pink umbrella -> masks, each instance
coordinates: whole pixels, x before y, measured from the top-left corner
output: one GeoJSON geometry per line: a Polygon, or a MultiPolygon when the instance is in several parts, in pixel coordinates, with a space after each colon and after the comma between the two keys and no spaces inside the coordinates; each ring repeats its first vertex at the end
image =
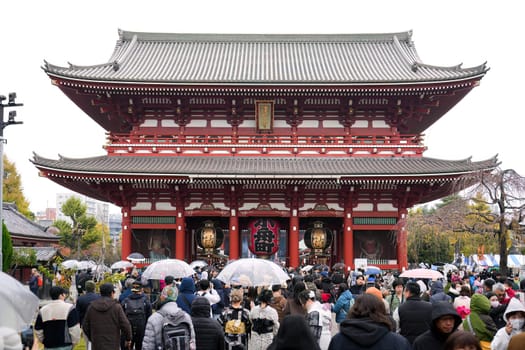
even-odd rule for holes
{"type": "Polygon", "coordinates": [[[439,271],[428,269],[421,268],[418,268],[414,269],[408,270],[400,274],[399,277],[409,278],[430,279],[434,280],[439,279],[444,277],[439,271]]]}

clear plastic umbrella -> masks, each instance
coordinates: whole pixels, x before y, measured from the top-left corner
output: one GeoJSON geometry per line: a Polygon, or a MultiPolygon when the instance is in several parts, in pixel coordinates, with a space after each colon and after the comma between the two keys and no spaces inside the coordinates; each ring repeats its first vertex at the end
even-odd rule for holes
{"type": "Polygon", "coordinates": [[[95,269],[97,265],[96,262],[95,262],[91,260],[87,260],[83,261],[79,261],[77,265],[77,269],[82,270],[92,269],[93,270],[95,269]]]}
{"type": "Polygon", "coordinates": [[[78,269],[78,267],[79,261],[74,259],[70,259],[62,262],[60,265],[63,269],[78,269]]]}
{"type": "Polygon", "coordinates": [[[141,262],[145,261],[145,257],[141,253],[135,252],[133,253],[131,253],[126,259],[131,261],[132,262],[141,262]]]}
{"type": "Polygon", "coordinates": [[[441,274],[441,272],[434,270],[422,268],[419,268],[415,269],[407,270],[399,275],[399,277],[407,278],[411,278],[418,279],[416,278],[425,279],[430,279],[434,280],[437,279],[444,278],[443,274],[441,274]]]}
{"type": "Polygon", "coordinates": [[[234,282],[242,284],[244,286],[257,286],[279,284],[286,282],[290,277],[279,265],[271,261],[257,258],[245,258],[243,259],[239,259],[227,264],[216,278],[228,284],[234,282]]]}
{"type": "Polygon", "coordinates": [[[206,261],[202,260],[196,260],[194,261],[193,261],[189,264],[191,268],[202,267],[208,266],[208,263],[206,261]]]}
{"type": "Polygon", "coordinates": [[[33,322],[39,307],[39,300],[28,288],[12,277],[4,272],[0,272],[0,297],[1,303],[0,322],[0,326],[4,326],[12,328],[20,332],[33,322]]]}
{"type": "Polygon", "coordinates": [[[116,269],[129,268],[134,267],[134,265],[132,262],[124,260],[120,260],[122,261],[118,261],[112,264],[110,268],[112,269],[116,269]]]}
{"type": "Polygon", "coordinates": [[[163,280],[167,276],[172,276],[177,279],[180,278],[192,276],[195,272],[190,266],[189,264],[182,260],[176,259],[163,259],[155,262],[151,264],[146,268],[142,274],[142,278],[143,282],[144,282],[150,279],[157,280],[163,280]]]}

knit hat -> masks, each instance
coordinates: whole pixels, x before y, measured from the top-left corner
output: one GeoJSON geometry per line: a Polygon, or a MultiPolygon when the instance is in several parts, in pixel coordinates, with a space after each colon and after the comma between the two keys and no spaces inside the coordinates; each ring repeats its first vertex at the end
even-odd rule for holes
{"type": "Polygon", "coordinates": [[[85,288],[86,292],[94,292],[96,287],[95,281],[89,280],[85,282],[85,288]]]}
{"type": "Polygon", "coordinates": [[[366,293],[369,294],[373,295],[380,299],[381,300],[383,300],[383,295],[381,291],[375,287],[370,287],[366,289],[366,293]]]}
{"type": "Polygon", "coordinates": [[[8,327],[0,327],[0,349],[9,350],[22,350],[23,346],[21,342],[21,339],[19,335],[15,330],[8,327]]]}
{"type": "Polygon", "coordinates": [[[210,311],[211,309],[209,300],[205,297],[197,296],[193,301],[191,305],[191,316],[196,317],[202,317],[209,318],[210,316],[210,311]]]}

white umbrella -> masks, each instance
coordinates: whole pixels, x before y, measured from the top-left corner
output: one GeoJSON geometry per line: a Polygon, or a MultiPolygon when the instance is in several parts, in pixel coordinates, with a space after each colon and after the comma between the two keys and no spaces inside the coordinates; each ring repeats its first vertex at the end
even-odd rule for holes
{"type": "Polygon", "coordinates": [[[150,279],[157,280],[163,280],[167,276],[172,276],[177,279],[185,277],[192,276],[195,272],[190,266],[189,264],[182,260],[176,259],[162,259],[164,260],[159,260],[149,265],[142,274],[142,278],[144,282],[150,279]]]}
{"type": "Polygon", "coordinates": [[[1,303],[0,322],[0,326],[5,326],[16,330],[19,332],[21,331],[33,322],[39,307],[39,300],[28,288],[12,277],[4,272],[0,272],[0,297],[1,303]]]}
{"type": "Polygon", "coordinates": [[[78,267],[79,261],[74,259],[68,259],[70,260],[66,260],[61,263],[60,266],[65,269],[77,269],[78,267]]]}
{"type": "Polygon", "coordinates": [[[206,261],[202,260],[196,260],[194,261],[193,261],[189,264],[192,269],[196,268],[197,267],[203,267],[208,266],[208,263],[206,261]]]}
{"type": "Polygon", "coordinates": [[[124,260],[120,260],[122,261],[118,261],[112,264],[110,268],[113,269],[118,269],[134,267],[134,265],[132,262],[124,260]]]}
{"type": "Polygon", "coordinates": [[[132,262],[141,262],[145,261],[145,257],[141,253],[135,252],[133,253],[131,253],[126,259],[131,261],[132,262]]]}
{"type": "Polygon", "coordinates": [[[246,258],[242,259],[239,259],[228,264],[224,268],[216,278],[228,284],[235,282],[242,284],[244,286],[257,286],[279,284],[286,282],[290,278],[288,274],[284,272],[280,265],[268,260],[255,258],[246,258]]]}
{"type": "Polygon", "coordinates": [[[95,269],[97,265],[96,262],[95,262],[91,260],[86,260],[82,261],[79,261],[77,265],[77,269],[82,270],[92,269],[93,270],[95,269]]]}
{"type": "Polygon", "coordinates": [[[439,279],[445,277],[441,273],[441,272],[434,270],[422,268],[417,268],[415,269],[407,270],[399,275],[399,277],[408,278],[413,278],[430,279],[434,280],[435,279],[439,279]]]}

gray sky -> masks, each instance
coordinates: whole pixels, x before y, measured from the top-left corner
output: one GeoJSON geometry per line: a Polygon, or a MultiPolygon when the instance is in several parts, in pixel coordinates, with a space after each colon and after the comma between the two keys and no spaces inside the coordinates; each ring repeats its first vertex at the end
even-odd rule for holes
{"type": "MultiPolygon", "coordinates": [[[[521,152],[525,122],[520,104],[524,100],[522,84],[525,80],[523,47],[525,2],[468,1],[464,0],[419,1],[399,0],[395,1],[285,0],[245,1],[240,0],[146,1],[127,0],[123,1],[108,0],[74,1],[8,1],[2,3],[0,26],[1,39],[0,74],[0,95],[15,91],[24,107],[17,108],[17,119],[25,124],[10,126],[3,131],[7,142],[3,151],[17,166],[31,210],[36,212],[55,205],[55,193],[70,191],[38,175],[37,169],[29,161],[35,152],[45,157],[57,159],[59,154],[70,158],[104,155],[105,132],[54,86],[41,68],[45,60],[56,65],[66,66],[68,62],[79,65],[102,64],[109,59],[118,38],[118,29],[152,32],[208,33],[381,33],[414,30],[413,39],[421,60],[428,64],[447,66],[463,63],[463,67],[477,66],[487,60],[490,70],[479,86],[425,133],[426,157],[456,160],[471,157],[475,160],[484,160],[498,153],[503,168],[512,168],[525,176],[525,166],[521,152]]],[[[119,212],[115,206],[111,212],[119,212]]]]}

